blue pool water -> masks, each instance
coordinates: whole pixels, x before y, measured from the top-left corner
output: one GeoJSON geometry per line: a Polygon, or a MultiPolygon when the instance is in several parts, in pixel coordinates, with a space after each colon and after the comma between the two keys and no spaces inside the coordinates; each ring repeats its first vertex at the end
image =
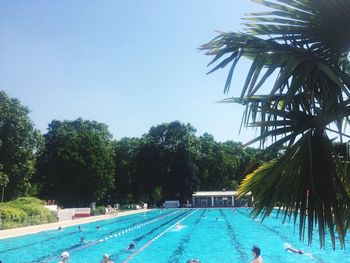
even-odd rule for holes
{"type": "MultiPolygon", "coordinates": [[[[261,249],[265,263],[280,262],[325,262],[350,262],[347,250],[332,250],[329,239],[325,250],[320,250],[316,231],[312,247],[301,243],[292,223],[286,223],[282,225],[280,220],[271,216],[262,223],[249,217],[249,209],[242,208],[234,210],[227,209],[154,210],[150,212],[116,218],[83,225],[82,232],[76,227],[68,227],[61,231],[48,231],[37,234],[8,239],[0,240],[0,259],[3,263],[32,262],[58,262],[60,253],[67,250],[71,256],[69,262],[74,263],[97,263],[101,261],[103,254],[108,253],[114,262],[162,263],[169,262],[176,262],[183,263],[192,258],[200,259],[201,263],[220,262],[249,262],[252,258],[251,251],[252,245],[258,245],[261,249]],[[284,251],[285,244],[290,244],[297,248],[305,251],[304,256],[284,251]],[[132,241],[136,242],[136,248],[130,251],[126,249],[132,241]],[[80,243],[81,237],[85,237],[88,243],[80,243]],[[183,227],[178,228],[175,223],[180,222],[183,227]],[[101,230],[96,230],[96,226],[101,226],[101,230]]],[[[350,245],[348,240],[346,246],[350,245]]]]}

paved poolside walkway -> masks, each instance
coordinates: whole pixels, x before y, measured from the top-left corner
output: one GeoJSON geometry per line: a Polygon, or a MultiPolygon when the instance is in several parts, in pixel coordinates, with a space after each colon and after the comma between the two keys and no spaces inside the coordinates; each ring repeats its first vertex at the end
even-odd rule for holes
{"type": "Polygon", "coordinates": [[[136,210],[120,212],[117,214],[110,214],[106,215],[94,216],[78,219],[61,221],[59,222],[45,224],[16,228],[12,229],[0,230],[0,239],[3,239],[13,237],[41,232],[41,231],[54,230],[61,226],[63,228],[71,226],[84,224],[87,223],[94,222],[102,220],[115,218],[133,214],[142,213],[140,212],[152,211],[149,209],[139,209],[141,210],[136,210]]]}

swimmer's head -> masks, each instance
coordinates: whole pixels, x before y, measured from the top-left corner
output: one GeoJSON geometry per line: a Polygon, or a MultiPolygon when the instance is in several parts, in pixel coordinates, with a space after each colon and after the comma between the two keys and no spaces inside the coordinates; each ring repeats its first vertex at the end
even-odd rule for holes
{"type": "Polygon", "coordinates": [[[261,253],[261,251],[259,247],[255,246],[253,246],[252,251],[256,256],[257,257],[259,257],[261,253]]]}
{"type": "Polygon", "coordinates": [[[65,251],[66,252],[62,252],[60,257],[63,259],[67,259],[71,256],[70,255],[69,253],[65,251]]]}
{"type": "Polygon", "coordinates": [[[134,242],[130,243],[130,244],[128,249],[132,249],[136,247],[136,243],[134,242]]]}

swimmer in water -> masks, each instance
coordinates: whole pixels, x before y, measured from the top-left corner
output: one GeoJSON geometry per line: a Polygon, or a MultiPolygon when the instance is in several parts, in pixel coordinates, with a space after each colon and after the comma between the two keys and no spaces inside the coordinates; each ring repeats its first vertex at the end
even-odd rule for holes
{"type": "Polygon", "coordinates": [[[284,245],[285,252],[286,251],[287,251],[297,254],[303,254],[306,253],[302,250],[294,248],[293,246],[287,243],[284,245]]]}
{"type": "Polygon", "coordinates": [[[80,245],[83,244],[88,244],[94,242],[96,242],[96,240],[86,240],[86,238],[85,237],[81,237],[80,241],[80,245]]]}
{"type": "Polygon", "coordinates": [[[78,228],[79,231],[82,231],[83,230],[81,225],[79,225],[78,228]]]}
{"type": "Polygon", "coordinates": [[[63,231],[63,229],[60,225],[58,228],[58,231],[63,231]]]}
{"type": "Polygon", "coordinates": [[[136,243],[135,242],[131,242],[128,248],[128,250],[131,250],[136,248],[136,243]]]}
{"type": "Polygon", "coordinates": [[[252,251],[253,257],[253,261],[252,259],[251,263],[263,263],[263,260],[261,256],[261,251],[259,247],[255,246],[253,246],[252,251]]]}
{"type": "Polygon", "coordinates": [[[113,260],[112,262],[108,254],[104,254],[103,257],[102,261],[100,262],[103,263],[113,263],[113,260]]]}
{"type": "Polygon", "coordinates": [[[58,262],[60,263],[64,263],[68,262],[70,255],[69,253],[65,251],[66,252],[62,252],[60,258],[62,259],[58,262]]]}
{"type": "Polygon", "coordinates": [[[297,249],[293,248],[287,248],[284,250],[288,251],[298,254],[304,254],[304,251],[302,250],[297,249]]]}
{"type": "Polygon", "coordinates": [[[183,227],[184,226],[180,223],[177,223],[175,227],[177,228],[175,229],[182,229],[183,227]]]}

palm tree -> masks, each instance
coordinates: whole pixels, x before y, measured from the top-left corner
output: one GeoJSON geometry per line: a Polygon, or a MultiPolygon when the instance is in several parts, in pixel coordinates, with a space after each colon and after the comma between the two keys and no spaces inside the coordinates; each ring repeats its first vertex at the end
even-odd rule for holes
{"type": "Polygon", "coordinates": [[[299,223],[299,236],[303,241],[306,231],[309,244],[311,244],[314,227],[318,227],[321,248],[325,246],[325,234],[328,228],[334,250],[335,237],[337,233],[341,247],[344,247],[344,240],[350,221],[350,172],[348,148],[344,140],[350,138],[346,133],[346,127],[350,122],[350,64],[349,60],[350,40],[350,0],[252,0],[271,9],[271,11],[247,14],[244,18],[244,33],[222,33],[200,48],[214,57],[210,64],[217,63],[210,73],[226,66],[231,65],[224,90],[226,95],[230,88],[233,72],[239,60],[244,57],[252,60],[240,97],[236,98],[228,98],[222,101],[238,103],[247,106],[242,121],[243,125],[260,128],[260,135],[248,143],[260,142],[261,147],[278,149],[284,147],[282,156],[264,164],[252,173],[246,176],[239,188],[240,195],[251,191],[255,198],[255,207],[252,213],[255,217],[260,215],[264,218],[270,214],[274,207],[278,207],[284,220],[294,218],[294,224],[299,223]],[[274,79],[273,87],[268,87],[267,79],[274,79]],[[267,94],[262,94],[266,88],[270,89],[267,94]],[[335,146],[334,140],[338,142],[335,146]]]}

